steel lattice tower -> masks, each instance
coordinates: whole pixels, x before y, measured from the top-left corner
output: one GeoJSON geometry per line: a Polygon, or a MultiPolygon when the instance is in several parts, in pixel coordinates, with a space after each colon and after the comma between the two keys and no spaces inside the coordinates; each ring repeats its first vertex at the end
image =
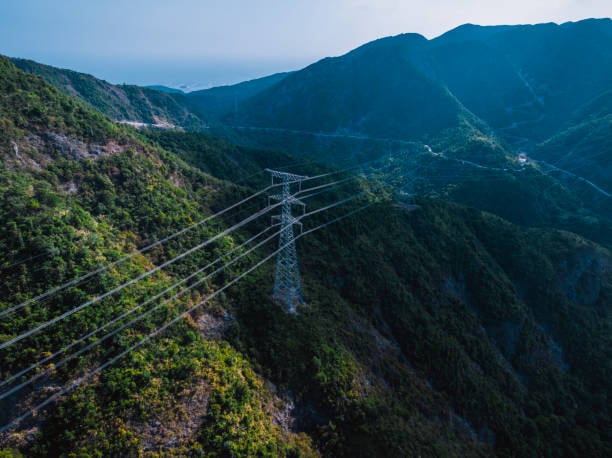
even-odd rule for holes
{"type": "Polygon", "coordinates": [[[302,224],[292,216],[292,205],[302,206],[302,213],[305,213],[305,204],[291,194],[291,185],[295,184],[301,191],[301,181],[309,177],[266,169],[271,175],[273,185],[274,184],[282,183],[280,194],[270,195],[269,200],[281,201],[281,214],[272,216],[272,225],[280,225],[279,245],[279,252],[277,256],[273,293],[272,297],[276,302],[285,307],[288,312],[297,314],[297,305],[302,303],[301,281],[294,236],[294,225],[298,225],[302,230],[302,224]]]}

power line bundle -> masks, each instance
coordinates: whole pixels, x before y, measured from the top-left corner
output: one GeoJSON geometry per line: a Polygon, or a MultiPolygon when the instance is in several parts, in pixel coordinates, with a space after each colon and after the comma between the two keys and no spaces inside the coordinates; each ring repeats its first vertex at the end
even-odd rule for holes
{"type": "MultiPolygon", "coordinates": [[[[174,303],[183,296],[197,287],[201,288],[218,274],[239,262],[280,235],[283,229],[276,230],[262,240],[256,241],[271,231],[272,226],[266,228],[192,273],[171,285],[145,301],[127,310],[96,328],[6,378],[0,382],[0,400],[5,399],[37,381],[46,377],[75,358],[94,348],[157,311],[174,303]],[[170,295],[177,287],[181,289],[170,295]]],[[[257,211],[204,241],[135,277],[56,316],[0,343],[0,350],[6,349],[52,326],[132,285],[243,227],[283,204],[282,201],[257,211]]],[[[68,383],[59,391],[34,407],[23,413],[1,428],[0,432],[13,428],[34,412],[43,408],[67,392],[83,383],[131,351],[141,346],[201,305],[208,302],[286,248],[281,245],[277,249],[249,268],[225,282],[195,305],[183,311],[176,311],[177,315],[169,321],[158,327],[136,343],[107,360],[81,377],[68,383]]],[[[40,303],[59,292],[83,282],[113,267],[220,216],[269,191],[278,185],[271,185],[228,207],[196,223],[126,256],[0,312],[0,317],[7,316],[35,303],[40,303]]],[[[355,178],[351,177],[338,180],[304,189],[298,193],[302,199],[308,199],[332,189],[355,178]]],[[[360,192],[299,216],[299,221],[364,196],[366,192],[360,192]]],[[[368,205],[364,205],[355,210],[301,233],[295,240],[351,215],[368,205]]],[[[301,181],[313,180],[330,176],[339,172],[317,175],[301,181]]]]}

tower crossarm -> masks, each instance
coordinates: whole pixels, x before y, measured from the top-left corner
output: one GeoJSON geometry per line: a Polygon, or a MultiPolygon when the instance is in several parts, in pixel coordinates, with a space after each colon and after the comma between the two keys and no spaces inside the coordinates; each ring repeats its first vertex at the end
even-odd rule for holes
{"type": "Polygon", "coordinates": [[[272,222],[272,226],[282,225],[284,226],[295,225],[299,226],[301,231],[303,224],[299,219],[292,217],[289,220],[286,216],[285,218],[281,215],[273,215],[271,218],[272,222]]]}
{"type": "Polygon", "coordinates": [[[266,168],[266,172],[270,173],[272,178],[278,178],[284,181],[299,181],[304,180],[310,178],[307,176],[303,176],[295,174],[285,172],[277,171],[266,168]]]}
{"type": "Polygon", "coordinates": [[[271,200],[281,201],[285,201],[291,204],[305,206],[304,202],[291,195],[285,196],[278,194],[274,195],[271,195],[267,197],[271,200]]]}

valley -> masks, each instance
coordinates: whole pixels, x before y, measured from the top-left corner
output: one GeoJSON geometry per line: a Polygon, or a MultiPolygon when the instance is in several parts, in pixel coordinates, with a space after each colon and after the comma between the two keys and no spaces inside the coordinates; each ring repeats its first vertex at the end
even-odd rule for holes
{"type": "Polygon", "coordinates": [[[612,188],[611,157],[612,20],[602,19],[528,26],[461,26],[431,40],[412,33],[378,39],[340,56],[321,60],[303,69],[223,87],[189,93],[109,83],[88,75],[0,55],[0,456],[212,456],[600,457],[612,456],[612,188]],[[281,280],[295,290],[273,297],[281,280]]]}

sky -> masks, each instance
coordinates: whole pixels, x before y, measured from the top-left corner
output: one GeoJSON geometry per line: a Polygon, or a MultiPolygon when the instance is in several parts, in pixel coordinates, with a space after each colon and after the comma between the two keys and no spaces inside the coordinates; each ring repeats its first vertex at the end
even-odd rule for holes
{"type": "Polygon", "coordinates": [[[281,71],[298,69],[323,57],[339,55],[375,38],[413,31],[430,39],[466,22],[484,25],[575,21],[588,17],[612,17],[612,0],[128,0],[0,0],[0,54],[31,59],[45,63],[90,73],[114,83],[184,85],[192,89],[236,82],[281,71]]]}

